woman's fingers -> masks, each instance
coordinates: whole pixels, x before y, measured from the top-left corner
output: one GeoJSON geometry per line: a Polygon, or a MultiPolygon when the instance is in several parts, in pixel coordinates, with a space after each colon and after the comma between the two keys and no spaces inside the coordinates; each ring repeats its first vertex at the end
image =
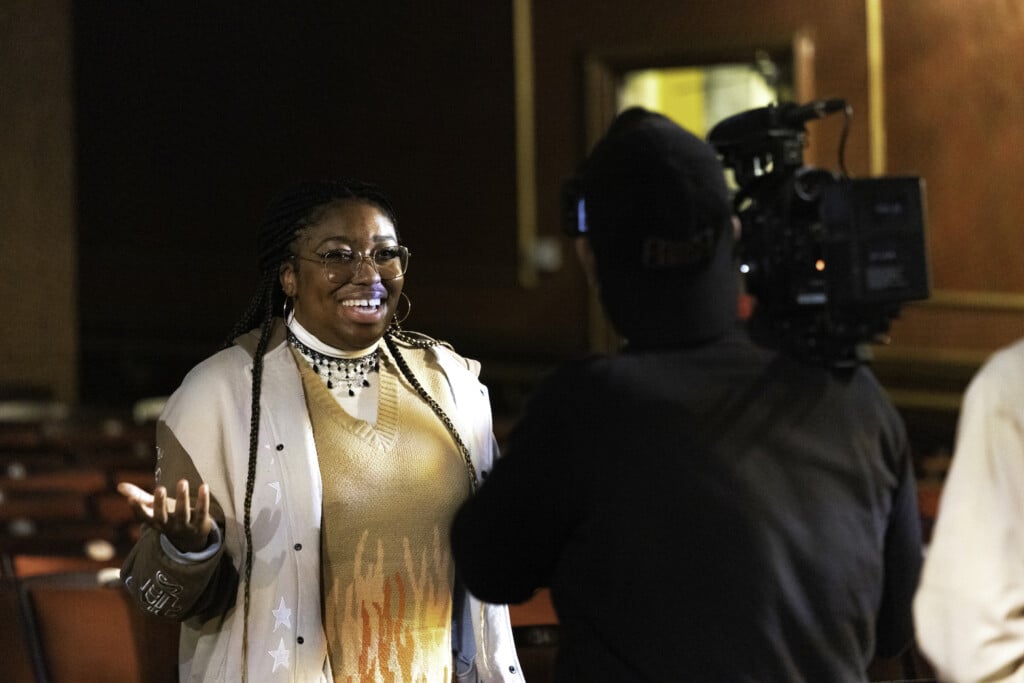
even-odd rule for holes
{"type": "Polygon", "coordinates": [[[197,526],[201,527],[209,516],[210,497],[209,492],[209,486],[205,483],[200,485],[196,496],[195,517],[197,526]]]}
{"type": "Polygon", "coordinates": [[[183,528],[188,528],[191,516],[189,484],[186,479],[180,479],[177,485],[177,492],[176,503],[174,513],[176,518],[176,522],[183,528]]]}
{"type": "Polygon", "coordinates": [[[117,491],[126,498],[130,502],[137,502],[150,505],[152,504],[152,495],[139,487],[128,482],[120,482],[117,486],[117,491]]]}
{"type": "Polygon", "coordinates": [[[152,510],[153,502],[153,495],[137,486],[127,482],[120,482],[117,487],[118,491],[134,509],[148,512],[152,510]]]}
{"type": "Polygon", "coordinates": [[[126,501],[131,508],[137,520],[142,523],[148,523],[152,520],[153,504],[153,495],[137,486],[127,482],[120,482],[117,487],[118,492],[125,497],[126,501]]]}
{"type": "Polygon", "coordinates": [[[158,527],[162,528],[167,525],[168,519],[167,492],[164,486],[159,486],[154,489],[153,498],[153,509],[152,516],[154,524],[158,527]]]}
{"type": "Polygon", "coordinates": [[[152,494],[128,482],[119,483],[117,489],[133,508],[140,522],[146,523],[169,536],[180,548],[199,549],[204,547],[213,524],[210,514],[210,493],[208,485],[200,484],[196,493],[194,510],[191,506],[190,486],[187,479],[181,479],[176,484],[174,497],[169,497],[167,489],[162,486],[156,486],[152,494]]]}

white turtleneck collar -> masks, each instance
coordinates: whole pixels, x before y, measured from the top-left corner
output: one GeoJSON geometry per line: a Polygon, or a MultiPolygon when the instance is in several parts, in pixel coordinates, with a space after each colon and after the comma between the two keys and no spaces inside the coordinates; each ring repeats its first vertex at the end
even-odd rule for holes
{"type": "MultiPolygon", "coordinates": [[[[369,385],[361,387],[355,392],[355,396],[349,396],[346,382],[337,382],[334,387],[328,389],[339,405],[351,415],[372,425],[376,423],[378,407],[379,387],[379,372],[367,374],[366,379],[369,385]]],[[[373,345],[364,349],[353,351],[345,351],[324,343],[303,327],[295,318],[294,314],[290,312],[285,323],[289,329],[300,342],[318,353],[338,358],[358,358],[369,355],[379,347],[379,341],[373,345]]]]}
{"type": "Polygon", "coordinates": [[[360,358],[373,352],[379,346],[379,340],[370,346],[359,350],[347,351],[326,344],[303,327],[295,317],[294,312],[290,312],[286,322],[288,327],[301,342],[310,348],[325,355],[341,358],[360,358]]]}

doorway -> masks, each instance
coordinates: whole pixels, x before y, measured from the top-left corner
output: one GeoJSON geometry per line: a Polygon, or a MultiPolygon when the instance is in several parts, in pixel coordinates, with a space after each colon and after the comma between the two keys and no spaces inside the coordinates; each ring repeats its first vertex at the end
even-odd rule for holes
{"type": "Polygon", "coordinates": [[[722,119],[739,112],[793,98],[792,69],[774,62],[766,52],[760,52],[753,62],[717,64],[632,70],[624,73],[618,95],[617,112],[632,106],[640,106],[663,114],[699,137],[705,138],[709,130],[722,119]]]}

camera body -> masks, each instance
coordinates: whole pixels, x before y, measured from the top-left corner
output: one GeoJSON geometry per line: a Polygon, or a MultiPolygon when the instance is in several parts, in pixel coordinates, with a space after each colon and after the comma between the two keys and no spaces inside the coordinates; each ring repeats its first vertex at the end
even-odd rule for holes
{"type": "Polygon", "coordinates": [[[867,360],[870,343],[882,341],[904,303],[927,298],[931,292],[926,243],[925,188],[923,178],[907,176],[850,179],[847,174],[804,166],[805,122],[843,110],[849,125],[850,109],[843,100],[831,99],[802,105],[783,103],[742,112],[723,120],[710,131],[708,140],[734,174],[738,187],[732,204],[743,229],[736,248],[748,291],[757,300],[755,316],[774,343],[806,360],[836,367],[852,366],[867,360]]]}

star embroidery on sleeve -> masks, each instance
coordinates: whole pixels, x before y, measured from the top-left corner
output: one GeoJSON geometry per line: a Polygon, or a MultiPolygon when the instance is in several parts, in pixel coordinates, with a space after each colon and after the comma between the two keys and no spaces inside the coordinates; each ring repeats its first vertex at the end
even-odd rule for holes
{"type": "Polygon", "coordinates": [[[274,489],[276,493],[275,500],[275,505],[280,503],[281,497],[281,487],[280,482],[274,481],[267,485],[274,489]]]}
{"type": "Polygon", "coordinates": [[[284,640],[281,638],[277,649],[269,651],[268,652],[274,659],[272,673],[276,672],[279,667],[290,668],[289,655],[290,654],[289,650],[285,648],[284,640]]]}
{"type": "Polygon", "coordinates": [[[282,595],[279,606],[277,609],[272,610],[275,620],[273,631],[277,630],[278,626],[284,625],[286,628],[291,629],[291,622],[290,624],[292,610],[286,606],[283,596],[282,595]]]}

